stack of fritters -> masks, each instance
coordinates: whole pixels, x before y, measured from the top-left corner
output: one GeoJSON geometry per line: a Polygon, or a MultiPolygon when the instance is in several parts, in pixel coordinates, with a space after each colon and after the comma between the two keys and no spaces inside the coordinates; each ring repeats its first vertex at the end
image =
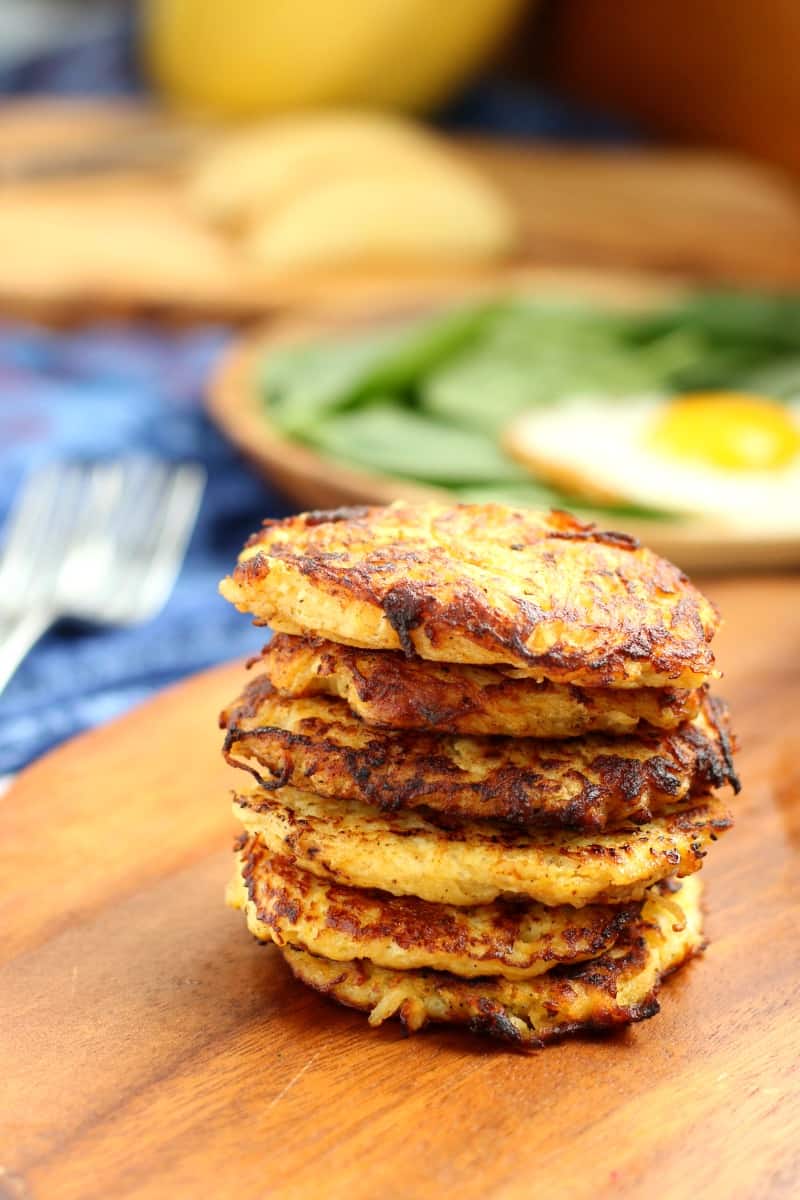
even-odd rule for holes
{"type": "Polygon", "coordinates": [[[373,1025],[396,1013],[411,1030],[429,1021],[456,1022],[530,1046],[579,1029],[611,1028],[653,1015],[659,981],[703,945],[696,870],[731,818],[714,790],[735,781],[725,707],[708,693],[717,611],[678,570],[623,535],[599,531],[562,513],[540,514],[501,507],[396,504],[387,508],[336,510],[269,522],[249,542],[221,591],[238,607],[279,632],[255,663],[259,671],[222,716],[227,760],[251,773],[257,785],[236,794],[235,811],[245,827],[229,897],[258,939],[275,941],[297,978],[349,1005],[369,1011],[373,1025]]]}

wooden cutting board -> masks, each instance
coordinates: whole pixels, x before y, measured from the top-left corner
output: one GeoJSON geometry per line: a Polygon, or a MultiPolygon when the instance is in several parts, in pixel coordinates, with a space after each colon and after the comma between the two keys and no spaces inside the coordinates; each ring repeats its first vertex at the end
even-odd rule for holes
{"type": "MultiPolygon", "coordinates": [[[[156,312],[186,317],[219,316],[232,320],[288,307],[334,304],[408,294],[434,296],[465,280],[504,278],[506,271],[532,265],[573,265],[638,269],[671,273],[684,278],[786,286],[800,284],[800,204],[794,183],[775,170],[719,153],[676,150],[609,150],[562,148],[526,143],[473,141],[462,143],[464,153],[490,174],[518,210],[522,233],[519,254],[505,266],[483,273],[442,270],[394,272],[360,270],[266,280],[237,250],[235,244],[196,218],[184,202],[180,163],[169,168],[8,183],[0,186],[0,312],[66,319],[106,312],[156,312]]],[[[75,150],[113,139],[118,144],[166,119],[142,106],[38,101],[4,105],[0,114],[0,164],[6,165],[33,152],[75,150]]]]}
{"type": "Polygon", "coordinates": [[[233,774],[220,760],[216,713],[242,683],[239,663],[191,679],[115,724],[81,737],[28,769],[3,799],[0,1055],[0,1196],[5,1200],[148,1200],[165,1197],[280,1197],[414,1200],[633,1197],[775,1200],[800,1195],[800,780],[797,715],[800,706],[800,582],[788,576],[711,582],[707,588],[728,616],[718,650],[743,746],[737,828],[716,847],[706,867],[709,951],[663,987],[661,1016],[612,1039],[572,1040],[526,1057],[460,1032],[430,1031],[409,1040],[393,1023],[371,1032],[362,1015],[338,1008],[292,981],[274,949],[258,947],[222,900],[234,830],[226,798],[233,774]]]}

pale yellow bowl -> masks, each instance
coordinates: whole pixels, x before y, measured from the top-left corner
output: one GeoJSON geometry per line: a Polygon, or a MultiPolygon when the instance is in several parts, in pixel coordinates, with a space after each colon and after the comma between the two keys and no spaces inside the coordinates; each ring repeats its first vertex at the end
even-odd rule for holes
{"type": "Polygon", "coordinates": [[[143,27],[143,56],[150,75],[166,96],[179,104],[235,117],[297,108],[341,104],[373,105],[420,111],[441,102],[477,69],[508,29],[526,0],[397,0],[389,5],[378,0],[224,0],[145,0],[143,27]]]}

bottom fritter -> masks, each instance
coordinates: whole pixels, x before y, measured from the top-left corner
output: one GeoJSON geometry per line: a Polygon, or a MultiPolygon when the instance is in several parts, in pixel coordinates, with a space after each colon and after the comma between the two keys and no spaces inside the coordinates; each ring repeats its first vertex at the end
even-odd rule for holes
{"type": "Polygon", "coordinates": [[[399,971],[376,965],[367,959],[338,963],[287,945],[281,951],[296,978],[345,1005],[369,1012],[369,1023],[375,1026],[396,1015],[411,1032],[430,1022],[451,1023],[506,1040],[520,1047],[534,1048],[572,1033],[610,1030],[654,1016],[660,1010],[656,996],[661,980],[703,947],[699,880],[693,876],[676,885],[660,884],[651,890],[640,918],[605,956],[580,965],[557,969],[527,980],[483,979],[468,980],[442,972],[423,970],[399,971]]]}

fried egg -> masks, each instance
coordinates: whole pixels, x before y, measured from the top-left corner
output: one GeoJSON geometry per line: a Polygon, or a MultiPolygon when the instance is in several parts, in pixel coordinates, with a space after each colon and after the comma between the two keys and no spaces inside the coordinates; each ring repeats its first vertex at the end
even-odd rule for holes
{"type": "Polygon", "coordinates": [[[504,441],[507,451],[534,469],[540,477],[592,502],[637,505],[675,513],[712,516],[740,526],[794,529],[800,526],[800,403],[784,404],[762,396],[731,392],[707,392],[671,396],[649,396],[618,402],[587,396],[524,414],[507,429],[504,441]]]}

